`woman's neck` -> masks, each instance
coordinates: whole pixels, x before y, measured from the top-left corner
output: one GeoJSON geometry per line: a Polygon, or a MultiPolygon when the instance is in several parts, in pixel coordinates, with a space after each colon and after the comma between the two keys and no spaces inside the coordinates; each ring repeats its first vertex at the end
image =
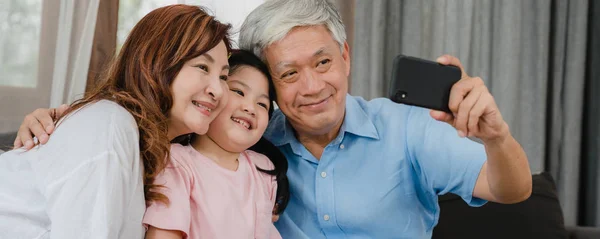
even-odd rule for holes
{"type": "Polygon", "coordinates": [[[239,164],[238,159],[241,153],[237,152],[230,152],[224,149],[213,141],[209,136],[205,135],[197,135],[191,143],[192,147],[196,150],[202,154],[215,162],[220,166],[226,169],[233,171],[237,171],[239,164]]]}
{"type": "Polygon", "coordinates": [[[182,131],[178,129],[178,127],[173,126],[169,120],[167,131],[167,135],[170,142],[171,141],[180,135],[182,135],[186,133],[182,133],[182,131]]]}

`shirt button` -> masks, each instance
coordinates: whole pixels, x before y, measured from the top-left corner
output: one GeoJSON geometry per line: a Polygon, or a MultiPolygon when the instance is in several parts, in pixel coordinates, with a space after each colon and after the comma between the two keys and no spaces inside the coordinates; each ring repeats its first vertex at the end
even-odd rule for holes
{"type": "Polygon", "coordinates": [[[339,147],[340,149],[344,149],[345,147],[342,143],[339,147]]]}
{"type": "Polygon", "coordinates": [[[321,176],[322,178],[326,178],[327,174],[327,173],[323,171],[322,173],[321,171],[321,176]]]}
{"type": "Polygon", "coordinates": [[[330,220],[330,216],[326,214],[327,215],[323,215],[325,216],[323,217],[325,221],[329,221],[330,220]]]}

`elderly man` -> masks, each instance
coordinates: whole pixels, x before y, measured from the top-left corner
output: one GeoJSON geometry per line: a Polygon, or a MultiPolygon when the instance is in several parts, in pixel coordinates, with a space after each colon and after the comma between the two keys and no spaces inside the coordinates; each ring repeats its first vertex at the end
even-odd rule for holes
{"type": "MultiPolygon", "coordinates": [[[[274,116],[265,135],[286,155],[289,161],[289,177],[292,196],[287,209],[276,224],[284,238],[429,238],[439,216],[437,195],[450,192],[460,195],[469,205],[480,206],[487,200],[502,203],[515,203],[528,198],[531,192],[531,176],[526,155],[517,141],[513,138],[490,93],[480,78],[470,77],[462,70],[462,79],[452,88],[449,105],[453,114],[396,104],[386,99],[365,100],[348,95],[348,77],[350,70],[350,51],[339,13],[331,3],[325,0],[271,0],[262,4],[247,17],[240,32],[240,48],[251,50],[269,64],[277,95],[277,103],[280,109],[274,116]],[[483,145],[471,141],[464,136],[475,136],[483,141],[483,145]]],[[[448,55],[438,58],[438,62],[462,67],[458,59],[448,55]]]]}
{"type": "MultiPolygon", "coordinates": [[[[458,66],[462,71],[462,78],[451,90],[449,106],[453,114],[393,103],[386,99],[366,100],[348,95],[348,77],[350,70],[350,52],[340,15],[332,4],[326,0],[270,0],[262,4],[247,17],[240,32],[240,46],[253,52],[267,62],[272,74],[280,110],[275,113],[265,134],[289,159],[289,177],[292,196],[286,210],[276,224],[283,238],[430,238],[439,216],[438,195],[451,192],[461,196],[469,205],[480,206],[486,202],[513,203],[525,200],[531,194],[531,177],[527,157],[517,141],[512,136],[493,98],[480,78],[468,76],[457,58],[446,55],[437,59],[438,63],[458,66]],[[483,141],[483,145],[470,141],[466,136],[477,137],[483,141]]],[[[46,110],[39,110],[28,119],[36,119],[36,115],[46,116],[39,122],[52,122],[46,110]]],[[[21,131],[28,137],[27,121],[21,131]]],[[[16,142],[27,141],[23,137],[16,142]]]]}

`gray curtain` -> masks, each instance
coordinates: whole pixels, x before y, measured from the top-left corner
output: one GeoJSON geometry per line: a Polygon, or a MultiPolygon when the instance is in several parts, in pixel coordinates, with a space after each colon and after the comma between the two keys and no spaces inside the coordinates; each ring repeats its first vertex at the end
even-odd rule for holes
{"type": "Polygon", "coordinates": [[[577,0],[565,1],[553,1],[552,24],[550,69],[549,80],[548,114],[549,120],[546,126],[548,137],[546,141],[546,167],[552,174],[556,180],[560,199],[565,215],[565,224],[570,225],[576,224],[579,204],[581,167],[581,154],[583,111],[583,104],[585,76],[585,68],[588,8],[588,1],[577,0]]]}
{"type": "Polygon", "coordinates": [[[583,194],[582,203],[583,209],[589,212],[583,214],[580,218],[586,225],[590,225],[600,226],[600,190],[600,88],[600,58],[600,2],[596,1],[590,1],[589,11],[588,42],[588,51],[585,89],[586,87],[584,110],[583,148],[582,152],[583,158],[582,166],[583,182],[582,186],[585,190],[583,194]]]}
{"type": "Polygon", "coordinates": [[[404,0],[378,0],[370,1],[354,0],[355,8],[354,29],[354,41],[352,47],[352,65],[351,94],[364,97],[368,99],[387,96],[392,60],[396,55],[401,54],[434,60],[443,53],[458,56],[469,75],[483,78],[497,102],[516,139],[522,144],[528,155],[532,172],[550,171],[556,181],[565,216],[565,225],[576,225],[578,218],[580,193],[582,134],[588,10],[588,0],[509,0],[503,1],[481,0],[426,0],[420,1],[404,0]]]}

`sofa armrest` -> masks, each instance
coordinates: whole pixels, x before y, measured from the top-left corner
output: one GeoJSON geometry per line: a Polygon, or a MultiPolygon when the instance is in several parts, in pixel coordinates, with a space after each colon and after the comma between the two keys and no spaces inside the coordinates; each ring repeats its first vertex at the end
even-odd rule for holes
{"type": "Polygon", "coordinates": [[[16,137],[17,132],[10,132],[8,133],[0,133],[0,150],[3,151],[8,151],[12,149],[13,143],[16,137]]]}
{"type": "Polygon", "coordinates": [[[569,226],[565,227],[568,232],[569,236],[570,239],[596,239],[600,238],[600,228],[598,227],[590,227],[572,226],[569,226]]]}

